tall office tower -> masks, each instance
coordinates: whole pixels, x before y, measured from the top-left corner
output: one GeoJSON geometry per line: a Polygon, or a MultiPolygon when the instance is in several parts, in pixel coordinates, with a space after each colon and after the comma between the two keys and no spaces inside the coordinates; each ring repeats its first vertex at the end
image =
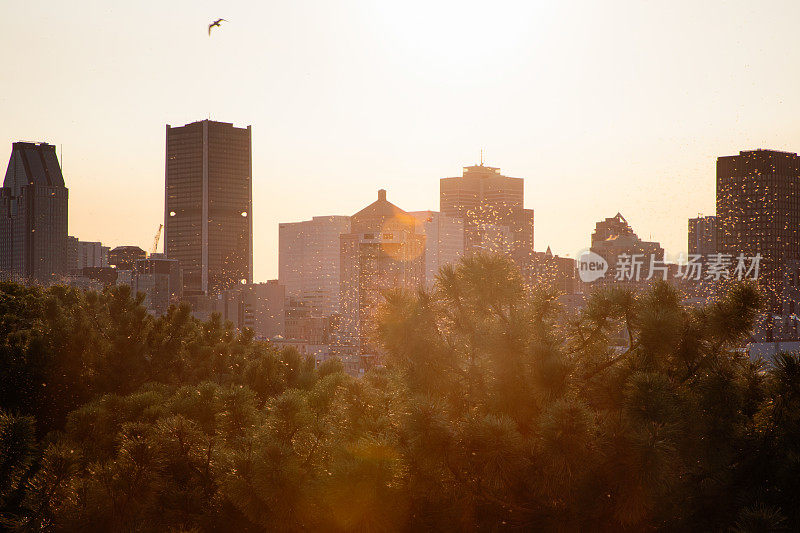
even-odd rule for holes
{"type": "Polygon", "coordinates": [[[308,221],[279,224],[279,283],[285,286],[287,295],[303,301],[314,316],[330,316],[339,312],[340,258],[340,235],[350,232],[350,216],[320,216],[308,221]]]}
{"type": "Polygon", "coordinates": [[[359,346],[361,353],[370,354],[376,352],[372,339],[375,312],[383,301],[383,290],[397,288],[413,290],[425,285],[425,235],[417,232],[418,224],[414,217],[386,200],[386,190],[380,190],[376,201],[351,217],[350,233],[341,235],[340,281],[341,313],[341,343],[359,346]]]}
{"type": "Polygon", "coordinates": [[[719,157],[717,163],[716,198],[718,251],[725,254],[750,256],[761,255],[759,282],[765,293],[767,314],[772,317],[771,335],[785,336],[791,328],[790,337],[795,335],[791,316],[798,312],[797,303],[800,299],[798,287],[798,262],[800,258],[800,158],[794,153],[765,150],[741,151],[739,155],[719,157]]]}
{"type": "Polygon", "coordinates": [[[44,143],[15,142],[12,146],[12,151],[0,196],[0,271],[7,277],[34,279],[41,281],[46,281],[65,273],[67,257],[68,193],[54,146],[44,143]]]}
{"type": "Polygon", "coordinates": [[[166,126],[165,211],[165,251],[167,256],[180,262],[186,296],[213,295],[242,283],[252,283],[252,180],[251,127],[238,128],[229,123],[204,120],[179,127],[166,126]]]}
{"type": "Polygon", "coordinates": [[[652,265],[655,279],[664,279],[664,271],[657,271],[657,267],[663,267],[664,255],[664,250],[658,242],[644,241],[637,236],[622,214],[618,213],[614,216],[597,223],[591,238],[591,251],[603,257],[608,264],[608,269],[604,277],[596,281],[592,285],[602,285],[615,282],[626,283],[646,282],[652,265]],[[621,261],[628,261],[630,268],[624,265],[617,265],[621,261]],[[624,272],[620,279],[616,279],[618,272],[624,272]]]}
{"type": "Polygon", "coordinates": [[[700,255],[704,257],[717,253],[717,241],[716,216],[699,216],[695,218],[688,219],[688,253],[691,255],[700,255]]]}
{"type": "Polygon", "coordinates": [[[409,212],[419,223],[418,232],[426,235],[425,250],[425,274],[427,287],[432,287],[441,268],[446,265],[456,263],[462,255],[464,250],[464,223],[462,219],[450,217],[434,211],[409,212]]]}
{"type": "Polygon", "coordinates": [[[462,177],[449,177],[440,179],[440,212],[448,217],[463,218],[465,225],[465,252],[481,250],[511,254],[516,260],[524,260],[532,255],[534,240],[534,214],[532,209],[524,209],[524,179],[502,176],[499,169],[482,165],[463,167],[462,177]]]}

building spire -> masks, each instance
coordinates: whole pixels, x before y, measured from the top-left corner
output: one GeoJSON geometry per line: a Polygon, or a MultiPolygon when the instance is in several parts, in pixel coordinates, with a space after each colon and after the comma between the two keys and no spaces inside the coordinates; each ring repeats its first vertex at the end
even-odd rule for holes
{"type": "Polygon", "coordinates": [[[480,153],[480,166],[483,166],[484,161],[483,156],[483,148],[481,148],[480,153]]]}

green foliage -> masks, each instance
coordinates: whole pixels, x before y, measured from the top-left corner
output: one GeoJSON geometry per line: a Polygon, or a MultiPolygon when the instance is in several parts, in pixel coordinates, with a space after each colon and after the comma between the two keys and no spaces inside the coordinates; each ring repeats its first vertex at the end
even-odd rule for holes
{"type": "Polygon", "coordinates": [[[43,289],[0,284],[0,523],[10,529],[68,531],[368,531],[497,529],[626,531],[679,530],[789,531],[800,528],[800,358],[782,354],[771,368],[751,362],[736,349],[754,323],[760,298],[752,285],[735,285],[725,297],[703,308],[685,308],[677,291],[662,282],[639,294],[616,289],[595,294],[577,316],[561,311],[552,292],[526,290],[513,264],[497,256],[475,256],[442,270],[432,292],[388,292],[377,329],[386,364],[357,379],[346,374],[337,359],[316,365],[293,350],[276,350],[214,317],[204,323],[192,318],[187,307],[173,307],[164,317],[151,317],[125,287],[86,293],[61,287],[43,289]]]}

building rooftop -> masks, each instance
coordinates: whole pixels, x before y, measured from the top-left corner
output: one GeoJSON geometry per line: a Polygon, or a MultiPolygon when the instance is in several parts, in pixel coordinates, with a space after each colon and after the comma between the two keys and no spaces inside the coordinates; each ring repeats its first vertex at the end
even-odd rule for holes
{"type": "Polygon", "coordinates": [[[399,216],[408,216],[408,213],[386,200],[386,189],[380,189],[378,192],[378,199],[374,202],[352,216],[355,218],[365,218],[384,217],[389,218],[399,216]]]}
{"type": "Polygon", "coordinates": [[[57,156],[55,146],[47,143],[15,142],[12,146],[12,151],[4,181],[3,187],[16,188],[28,185],[32,185],[64,187],[65,183],[57,156]]]}

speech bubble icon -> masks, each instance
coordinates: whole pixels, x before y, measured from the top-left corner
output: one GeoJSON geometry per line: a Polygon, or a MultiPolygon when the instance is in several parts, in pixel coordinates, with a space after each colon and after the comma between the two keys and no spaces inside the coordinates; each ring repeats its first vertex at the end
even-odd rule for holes
{"type": "Polygon", "coordinates": [[[608,263],[603,257],[590,250],[586,250],[578,255],[577,264],[580,278],[583,282],[590,283],[602,278],[608,270],[608,263]]]}

